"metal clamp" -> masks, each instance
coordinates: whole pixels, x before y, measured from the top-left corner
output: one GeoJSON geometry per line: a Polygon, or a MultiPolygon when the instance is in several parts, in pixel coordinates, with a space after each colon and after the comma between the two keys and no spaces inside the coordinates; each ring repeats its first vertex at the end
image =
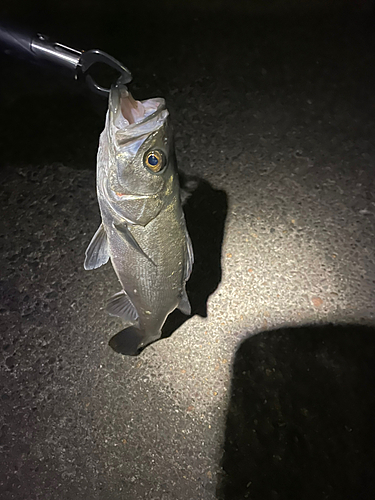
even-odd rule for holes
{"type": "Polygon", "coordinates": [[[0,49],[3,44],[8,52],[16,51],[21,56],[27,56],[37,60],[46,60],[59,65],[65,67],[74,72],[75,78],[84,78],[90,89],[102,95],[108,95],[110,89],[99,85],[87,71],[96,63],[106,64],[119,72],[120,76],[117,81],[118,84],[128,84],[132,79],[131,72],[120,62],[108,54],[100,50],[96,49],[85,51],[80,51],[51,40],[46,36],[41,34],[33,35],[26,32],[20,32],[4,25],[0,25],[0,49]]]}
{"type": "Polygon", "coordinates": [[[57,42],[52,42],[43,35],[39,34],[31,41],[31,51],[38,57],[50,60],[74,70],[76,78],[84,77],[87,84],[91,90],[100,94],[108,94],[110,89],[100,86],[87,71],[96,63],[106,64],[119,72],[120,76],[117,83],[128,84],[132,79],[131,72],[121,63],[116,59],[105,52],[98,49],[94,49],[86,51],[80,51],[61,44],[57,42]]]}

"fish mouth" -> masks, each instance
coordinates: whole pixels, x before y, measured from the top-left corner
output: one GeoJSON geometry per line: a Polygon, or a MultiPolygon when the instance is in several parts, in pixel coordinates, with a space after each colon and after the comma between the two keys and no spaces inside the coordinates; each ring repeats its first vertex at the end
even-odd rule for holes
{"type": "Polygon", "coordinates": [[[116,85],[111,88],[109,103],[109,107],[114,115],[114,121],[117,121],[122,118],[125,120],[124,126],[130,125],[143,120],[146,114],[146,109],[141,101],[136,101],[124,85],[116,85]]]}
{"type": "Polygon", "coordinates": [[[118,146],[122,146],[126,145],[130,142],[138,141],[161,127],[164,123],[169,113],[166,109],[165,100],[161,98],[155,98],[142,101],[135,100],[125,85],[114,85],[111,89],[109,99],[109,115],[111,126],[113,132],[118,146]]]}

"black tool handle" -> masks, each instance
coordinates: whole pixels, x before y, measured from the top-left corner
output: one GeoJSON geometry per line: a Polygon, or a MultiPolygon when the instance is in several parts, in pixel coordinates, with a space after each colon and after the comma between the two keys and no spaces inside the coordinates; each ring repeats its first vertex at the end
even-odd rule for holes
{"type": "Polygon", "coordinates": [[[105,95],[109,93],[110,89],[100,86],[89,73],[90,67],[97,63],[102,63],[115,69],[121,74],[117,82],[123,84],[129,83],[132,79],[131,72],[120,62],[108,54],[100,50],[96,49],[85,51],[76,50],[60,43],[50,40],[47,36],[40,34],[34,34],[27,31],[21,31],[0,23],[0,49],[5,49],[5,53],[11,53],[22,58],[26,57],[33,62],[39,62],[43,61],[56,64],[63,68],[69,69],[74,75],[76,79],[84,77],[89,87],[95,92],[105,95]]]}
{"type": "Polygon", "coordinates": [[[17,52],[19,56],[34,57],[34,55],[31,46],[33,38],[33,34],[31,32],[23,31],[16,30],[9,25],[4,24],[0,24],[0,48],[8,52],[17,52]]]}

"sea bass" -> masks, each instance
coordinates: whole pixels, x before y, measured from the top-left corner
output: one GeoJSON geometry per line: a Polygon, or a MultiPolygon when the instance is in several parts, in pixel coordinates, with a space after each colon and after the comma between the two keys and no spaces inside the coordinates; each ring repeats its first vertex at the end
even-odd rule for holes
{"type": "Polygon", "coordinates": [[[135,100],[124,86],[115,86],[111,89],[105,127],[100,137],[97,159],[97,193],[102,222],[87,248],[84,266],[86,270],[98,268],[110,259],[121,285],[122,289],[109,300],[107,307],[109,314],[120,317],[128,326],[125,331],[126,346],[123,354],[135,355],[146,345],[160,338],[162,327],[168,315],[177,307],[186,315],[192,313],[185,285],[191,273],[194,259],[191,241],[187,231],[180,198],[180,192],[172,133],[169,116],[164,99],[156,98],[140,102],[135,100]]]}

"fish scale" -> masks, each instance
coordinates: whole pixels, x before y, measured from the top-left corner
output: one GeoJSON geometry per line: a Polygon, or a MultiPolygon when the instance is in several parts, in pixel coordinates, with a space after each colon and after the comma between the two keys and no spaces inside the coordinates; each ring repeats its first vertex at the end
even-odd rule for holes
{"type": "Polygon", "coordinates": [[[85,269],[97,268],[110,260],[123,289],[109,300],[107,309],[110,314],[120,317],[128,326],[124,331],[123,354],[137,355],[143,347],[160,338],[162,327],[168,315],[177,308],[187,315],[191,310],[185,287],[193,264],[193,253],[181,204],[172,133],[167,110],[163,99],[153,99],[141,102],[135,101],[124,87],[114,86],[111,90],[105,128],[101,134],[97,163],[97,192],[102,221],[86,252],[85,269]]]}

